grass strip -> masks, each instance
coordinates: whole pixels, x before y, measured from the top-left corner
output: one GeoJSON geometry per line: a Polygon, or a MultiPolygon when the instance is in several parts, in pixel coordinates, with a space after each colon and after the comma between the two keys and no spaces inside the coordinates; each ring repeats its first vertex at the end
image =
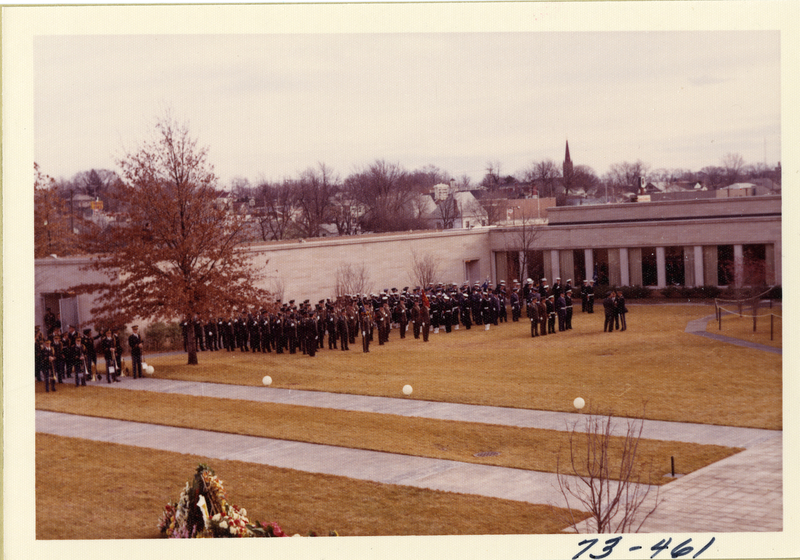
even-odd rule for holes
{"type": "MultiPolygon", "coordinates": [[[[204,397],[95,387],[77,387],[66,385],[60,392],[36,394],[37,409],[227,433],[321,444],[472,463],[556,473],[559,458],[563,464],[569,461],[569,433],[558,431],[399,416],[394,415],[204,397]],[[475,457],[480,452],[497,452],[497,456],[475,457]]],[[[687,474],[733,454],[741,450],[721,446],[641,439],[637,456],[639,472],[643,474],[642,482],[665,484],[673,479],[663,477],[670,469],[670,457],[676,457],[676,473],[687,474]],[[646,477],[652,471],[651,481],[646,477]]],[[[617,463],[623,439],[613,438],[610,452],[612,465],[617,463]]],[[[575,449],[585,452],[585,436],[577,435],[575,449]]]]}
{"type": "MultiPolygon", "coordinates": [[[[463,535],[480,534],[557,534],[563,526],[558,508],[513,501],[354,480],[344,477],[315,474],[236,461],[208,460],[203,457],[37,433],[36,438],[36,539],[148,539],[161,537],[156,524],[165,504],[176,499],[200,462],[208,462],[219,476],[232,503],[246,508],[251,519],[277,523],[289,534],[314,532],[325,536],[333,529],[343,536],[463,535]]],[[[576,512],[580,520],[587,514],[576,512]]]]}

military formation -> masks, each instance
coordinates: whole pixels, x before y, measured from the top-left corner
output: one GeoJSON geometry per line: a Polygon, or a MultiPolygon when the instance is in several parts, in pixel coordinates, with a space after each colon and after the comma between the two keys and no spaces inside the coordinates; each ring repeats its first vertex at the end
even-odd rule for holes
{"type": "MultiPolygon", "coordinates": [[[[384,289],[381,293],[347,294],[334,300],[326,299],[313,303],[309,300],[298,303],[294,300],[278,305],[238,310],[228,317],[197,317],[181,324],[185,351],[192,345],[198,351],[213,351],[303,354],[312,356],[324,348],[346,351],[360,339],[361,350],[366,353],[374,343],[381,345],[388,343],[394,331],[401,340],[409,336],[428,342],[430,334],[447,333],[462,328],[483,327],[486,331],[493,325],[509,322],[509,308],[512,322],[520,321],[523,309],[531,324],[532,336],[551,334],[572,329],[573,305],[571,279],[563,286],[559,277],[551,288],[543,278],[538,283],[529,278],[524,286],[515,280],[510,289],[503,280],[493,288],[486,282],[473,284],[430,284],[426,287],[384,289]]],[[[588,283],[581,290],[584,311],[593,313],[593,285],[588,283]]]]}
{"type": "MultiPolygon", "coordinates": [[[[486,330],[503,323],[512,322],[521,322],[523,311],[531,327],[531,338],[572,330],[573,296],[579,292],[582,312],[594,313],[594,287],[592,281],[584,281],[583,286],[576,290],[569,279],[564,285],[557,277],[551,287],[544,278],[536,282],[529,278],[523,285],[515,280],[509,288],[503,280],[493,288],[488,282],[469,284],[430,284],[425,287],[386,289],[379,293],[345,295],[336,299],[281,303],[235,311],[228,317],[199,317],[181,323],[185,352],[192,345],[198,351],[212,351],[304,354],[312,357],[321,349],[348,351],[358,342],[363,353],[369,352],[371,344],[385,345],[394,336],[404,339],[408,336],[428,342],[431,334],[476,327],[486,330]]],[[[74,378],[75,386],[85,386],[87,378],[97,379],[97,358],[101,353],[106,363],[106,382],[117,382],[123,371],[123,347],[118,330],[109,329],[93,337],[91,329],[85,329],[80,336],[73,325],[62,333],[60,321],[49,310],[45,318],[47,334],[36,330],[36,379],[45,382],[46,391],[56,390],[56,384],[74,378]]],[[[141,377],[143,340],[134,326],[127,343],[131,353],[134,378],[141,377]]],[[[611,309],[607,299],[603,301],[607,322],[610,310],[625,331],[625,305],[621,292],[616,292],[611,309]]]]}
{"type": "MultiPolygon", "coordinates": [[[[46,392],[56,391],[56,385],[73,378],[76,386],[86,386],[86,381],[92,379],[97,380],[103,378],[98,373],[97,364],[98,354],[102,354],[106,367],[106,379],[108,383],[119,382],[119,377],[124,375],[123,343],[118,329],[105,329],[102,334],[92,335],[92,329],[84,329],[80,335],[75,326],[69,325],[62,331],[61,319],[48,308],[45,317],[45,333],[37,326],[35,332],[35,373],[37,381],[44,381],[46,392]]],[[[134,378],[142,378],[143,341],[137,326],[132,326],[132,332],[127,341],[127,346],[130,351],[134,378]]]]}

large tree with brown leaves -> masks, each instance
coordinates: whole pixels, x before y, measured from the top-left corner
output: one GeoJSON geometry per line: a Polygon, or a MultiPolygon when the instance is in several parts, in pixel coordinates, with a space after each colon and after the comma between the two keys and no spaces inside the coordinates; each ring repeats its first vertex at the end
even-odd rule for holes
{"type": "MultiPolygon", "coordinates": [[[[191,319],[197,316],[228,314],[236,306],[261,304],[268,296],[267,292],[254,286],[259,278],[242,244],[244,237],[244,220],[217,203],[216,178],[207,158],[207,148],[199,147],[186,125],[177,122],[168,114],[156,121],[154,138],[144,142],[137,150],[126,153],[118,162],[123,182],[118,193],[128,210],[125,219],[94,240],[95,257],[90,268],[106,272],[109,282],[81,286],[84,291],[99,292],[101,305],[92,311],[103,318],[136,317],[157,320],[191,319]]],[[[188,329],[188,364],[197,364],[196,344],[192,327],[188,329]]]]}

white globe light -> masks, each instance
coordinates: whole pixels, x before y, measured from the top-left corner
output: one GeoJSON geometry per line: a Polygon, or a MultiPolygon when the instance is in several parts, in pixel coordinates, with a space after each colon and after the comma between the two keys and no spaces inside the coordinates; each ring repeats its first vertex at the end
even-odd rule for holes
{"type": "Polygon", "coordinates": [[[270,386],[272,382],[272,378],[269,376],[264,376],[262,379],[262,381],[263,385],[268,386],[270,386]]]}
{"type": "Polygon", "coordinates": [[[403,393],[406,395],[411,395],[413,391],[413,390],[412,386],[408,385],[405,385],[403,388],[403,393]]]}
{"type": "Polygon", "coordinates": [[[579,397],[577,397],[573,402],[574,407],[579,410],[583,408],[585,406],[585,402],[583,398],[579,397]]]}

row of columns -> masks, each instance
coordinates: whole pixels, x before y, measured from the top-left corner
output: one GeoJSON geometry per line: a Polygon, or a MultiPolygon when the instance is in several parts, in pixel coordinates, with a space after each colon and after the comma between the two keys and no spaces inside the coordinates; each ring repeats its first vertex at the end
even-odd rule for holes
{"type": "MultiPolygon", "coordinates": [[[[684,268],[684,278],[682,284],[686,286],[717,285],[717,271],[718,263],[717,246],[687,246],[683,248],[684,268]]],[[[609,284],[625,286],[643,285],[642,272],[642,248],[608,248],[609,284]]],[[[549,268],[545,257],[546,277],[552,280],[558,277],[566,278],[572,275],[574,269],[573,250],[550,249],[549,268]]],[[[774,245],[767,244],[765,252],[766,282],[771,285],[776,284],[780,268],[776,266],[774,245]]],[[[667,287],[666,247],[655,247],[657,278],[657,288],[667,287]]],[[[734,252],[734,284],[737,288],[743,285],[744,271],[744,252],[742,244],[734,244],[733,248],[734,252]]],[[[584,249],[584,278],[591,279],[594,273],[595,257],[593,249],[584,249]]]]}

